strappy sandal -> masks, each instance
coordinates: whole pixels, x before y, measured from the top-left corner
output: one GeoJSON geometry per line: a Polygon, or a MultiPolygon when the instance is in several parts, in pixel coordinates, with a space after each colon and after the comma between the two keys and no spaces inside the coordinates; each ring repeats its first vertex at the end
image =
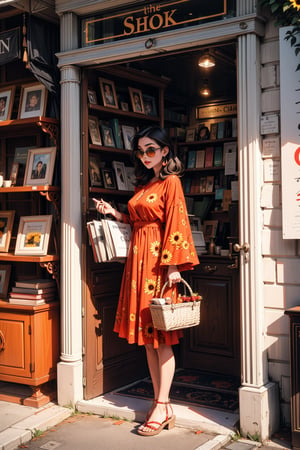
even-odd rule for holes
{"type": "Polygon", "coordinates": [[[175,415],[173,414],[173,410],[171,405],[170,404],[170,402],[162,402],[156,401],[157,404],[161,404],[165,405],[166,411],[166,417],[165,421],[161,422],[153,421],[146,421],[143,425],[143,426],[148,428],[148,430],[143,430],[139,429],[137,430],[138,434],[142,435],[143,436],[154,436],[158,434],[165,428],[169,429],[168,430],[172,429],[175,425],[175,415]],[[168,406],[169,404],[171,408],[172,410],[172,414],[170,418],[168,415],[168,406]],[[152,424],[158,425],[158,427],[151,425],[152,424]]]}
{"type": "Polygon", "coordinates": [[[156,405],[157,401],[157,399],[153,399],[152,404],[152,405],[146,416],[144,423],[139,426],[138,429],[142,431],[142,428],[146,426],[146,424],[148,421],[156,405]]]}

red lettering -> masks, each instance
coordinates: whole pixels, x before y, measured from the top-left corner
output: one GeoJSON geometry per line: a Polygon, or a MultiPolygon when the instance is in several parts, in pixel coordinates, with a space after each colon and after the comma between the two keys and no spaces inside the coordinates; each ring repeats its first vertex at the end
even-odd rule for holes
{"type": "Polygon", "coordinates": [[[300,166],[300,147],[299,147],[295,150],[294,157],[296,164],[300,166]]]}
{"type": "Polygon", "coordinates": [[[137,22],[136,33],[149,31],[149,28],[147,26],[147,22],[148,16],[143,16],[145,17],[137,18],[137,22]]]}
{"type": "Polygon", "coordinates": [[[165,23],[164,28],[174,25],[178,24],[177,23],[171,16],[175,13],[176,9],[169,11],[164,12],[165,18],[165,23]]]}
{"type": "Polygon", "coordinates": [[[133,22],[133,16],[129,16],[125,18],[124,23],[124,28],[129,28],[129,31],[124,30],[124,34],[127,35],[133,34],[135,29],[133,22]]]}

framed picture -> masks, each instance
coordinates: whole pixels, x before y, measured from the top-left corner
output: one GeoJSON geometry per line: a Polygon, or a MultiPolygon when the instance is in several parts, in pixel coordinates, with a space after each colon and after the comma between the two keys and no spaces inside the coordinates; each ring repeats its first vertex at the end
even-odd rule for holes
{"type": "Polygon", "coordinates": [[[125,149],[130,150],[131,150],[131,143],[134,136],[136,132],[134,127],[132,126],[122,125],[122,133],[124,144],[125,149]]]}
{"type": "Polygon", "coordinates": [[[217,139],[217,131],[218,127],[217,123],[212,123],[210,127],[210,139],[213,140],[217,139]]]}
{"type": "Polygon", "coordinates": [[[201,127],[200,128],[198,134],[198,139],[201,140],[205,140],[209,139],[210,134],[209,131],[208,127],[204,126],[203,126],[201,127]]]}
{"type": "Polygon", "coordinates": [[[103,143],[104,146],[111,147],[115,147],[115,143],[112,128],[104,124],[100,124],[101,128],[103,143]]]}
{"type": "Polygon", "coordinates": [[[6,299],[8,294],[8,289],[10,276],[11,270],[11,265],[6,265],[0,264],[0,298],[6,299]]]}
{"type": "Polygon", "coordinates": [[[0,252],[8,252],[10,243],[13,224],[15,213],[16,212],[12,210],[10,211],[0,211],[0,252]]]}
{"type": "Polygon", "coordinates": [[[15,249],[15,255],[23,255],[42,256],[47,254],[52,220],[52,215],[40,215],[36,216],[21,216],[20,219],[15,249]]]}
{"type": "Polygon", "coordinates": [[[53,172],[55,163],[56,151],[56,147],[46,147],[44,148],[29,149],[28,152],[27,160],[24,179],[24,185],[29,185],[33,186],[38,185],[52,185],[53,172]]]}
{"type": "Polygon", "coordinates": [[[97,103],[97,96],[96,91],[92,89],[88,89],[88,102],[91,104],[96,105],[97,103]]]}
{"type": "Polygon", "coordinates": [[[16,185],[18,176],[19,168],[19,163],[17,162],[13,162],[10,174],[10,178],[12,186],[16,185]]]}
{"type": "Polygon", "coordinates": [[[114,82],[110,80],[102,78],[99,78],[100,89],[101,91],[102,99],[104,106],[118,109],[118,105],[116,93],[115,86],[114,82]]]}
{"type": "Polygon", "coordinates": [[[123,162],[117,161],[113,161],[112,163],[113,169],[114,167],[116,181],[118,189],[121,190],[128,190],[127,183],[127,179],[125,171],[125,165],[123,162]]]}
{"type": "Polygon", "coordinates": [[[140,89],[129,87],[130,99],[131,99],[132,107],[133,111],[139,113],[145,113],[142,95],[142,93],[140,89]]]}
{"type": "Polygon", "coordinates": [[[153,116],[157,116],[157,111],[156,107],[155,98],[152,96],[147,95],[143,95],[143,99],[145,114],[148,115],[153,116]]]}
{"type": "Polygon", "coordinates": [[[201,218],[199,217],[191,216],[190,218],[190,222],[191,230],[194,231],[200,231],[201,227],[201,218]]]}
{"type": "Polygon", "coordinates": [[[102,142],[99,127],[99,122],[97,117],[93,116],[89,116],[88,119],[88,124],[89,132],[92,144],[97,145],[102,145],[102,142]]]}
{"type": "Polygon", "coordinates": [[[121,103],[121,109],[124,111],[129,111],[129,106],[127,102],[123,101],[121,103]]]}
{"type": "Polygon", "coordinates": [[[10,86],[12,87],[8,87],[0,89],[0,121],[5,121],[10,119],[14,98],[15,90],[15,86],[10,86]]]}
{"type": "Polygon", "coordinates": [[[48,91],[44,85],[40,83],[36,83],[29,85],[23,85],[21,88],[20,105],[19,103],[18,119],[28,118],[45,115],[48,91]]]}
{"type": "Polygon", "coordinates": [[[195,141],[195,137],[196,129],[193,127],[190,127],[186,128],[186,142],[191,142],[195,141]]]}
{"type": "Polygon", "coordinates": [[[100,161],[98,157],[96,156],[90,155],[89,160],[89,170],[90,182],[91,186],[94,186],[103,187],[103,182],[100,169],[100,161]]]}
{"type": "Polygon", "coordinates": [[[218,221],[216,220],[207,220],[203,222],[203,230],[204,238],[206,242],[209,242],[210,238],[215,238],[218,225],[218,221]]]}
{"type": "Polygon", "coordinates": [[[102,169],[101,171],[104,183],[105,188],[110,189],[116,189],[116,184],[114,176],[112,169],[102,169]]]}

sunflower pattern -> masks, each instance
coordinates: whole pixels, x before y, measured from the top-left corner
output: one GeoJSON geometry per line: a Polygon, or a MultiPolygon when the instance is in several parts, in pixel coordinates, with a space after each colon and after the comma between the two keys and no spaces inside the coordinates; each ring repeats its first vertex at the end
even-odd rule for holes
{"type": "MultiPolygon", "coordinates": [[[[173,345],[179,342],[179,338],[183,335],[181,330],[168,332],[160,331],[153,327],[149,306],[153,297],[159,297],[163,286],[166,280],[168,265],[177,265],[179,272],[190,270],[199,263],[193,242],[181,182],[177,175],[170,175],[164,180],[160,180],[149,184],[138,190],[128,203],[129,216],[124,217],[124,220],[130,222],[132,226],[132,240],[128,257],[125,265],[114,329],[122,338],[126,338],[128,342],[143,345],[150,343],[156,348],[161,344],[173,345]]],[[[177,296],[177,289],[165,288],[164,296],[177,296]]]]}

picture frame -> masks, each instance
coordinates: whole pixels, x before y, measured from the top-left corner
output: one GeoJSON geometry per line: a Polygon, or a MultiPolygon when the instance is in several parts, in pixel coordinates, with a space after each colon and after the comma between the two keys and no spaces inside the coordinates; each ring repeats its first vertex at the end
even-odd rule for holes
{"type": "Polygon", "coordinates": [[[56,147],[45,147],[41,148],[37,148],[28,150],[27,160],[23,185],[26,186],[51,185],[52,183],[56,154],[56,147]]]}
{"type": "Polygon", "coordinates": [[[11,271],[11,265],[8,265],[0,264],[0,298],[5,299],[7,298],[8,293],[8,289],[11,271]]]}
{"type": "Polygon", "coordinates": [[[149,95],[143,94],[143,99],[145,114],[151,116],[157,116],[157,111],[155,99],[154,97],[149,95]]]}
{"type": "Polygon", "coordinates": [[[187,142],[191,142],[195,141],[196,129],[195,127],[187,127],[186,130],[186,137],[185,141],[187,142]]]}
{"type": "Polygon", "coordinates": [[[205,242],[209,242],[209,241],[212,237],[213,239],[217,236],[216,235],[218,224],[218,220],[205,220],[203,223],[203,231],[205,242]]]}
{"type": "Polygon", "coordinates": [[[125,111],[129,111],[129,106],[127,102],[123,101],[121,103],[121,110],[125,111]]]}
{"type": "Polygon", "coordinates": [[[115,172],[115,176],[118,189],[121,190],[128,190],[127,181],[127,177],[125,171],[125,165],[123,162],[119,161],[113,161],[112,164],[113,168],[115,172]]]}
{"type": "Polygon", "coordinates": [[[130,150],[132,149],[131,145],[132,139],[134,136],[136,132],[135,128],[133,126],[123,125],[122,124],[121,130],[122,128],[122,133],[124,145],[125,149],[130,150]]]}
{"type": "Polygon", "coordinates": [[[107,125],[103,123],[101,124],[100,125],[103,143],[104,146],[109,147],[116,147],[112,128],[107,125]]]}
{"type": "Polygon", "coordinates": [[[36,216],[21,216],[20,218],[15,249],[15,255],[21,255],[42,256],[47,255],[49,241],[52,222],[52,215],[38,215],[36,216]]]}
{"type": "Polygon", "coordinates": [[[199,217],[191,216],[190,218],[190,222],[191,230],[194,231],[200,231],[201,229],[201,218],[199,217]]]}
{"type": "Polygon", "coordinates": [[[10,243],[13,225],[14,220],[15,212],[14,210],[9,210],[7,211],[0,211],[0,252],[4,252],[6,253],[8,252],[10,243]]]}
{"type": "Polygon", "coordinates": [[[95,90],[88,88],[88,102],[93,105],[97,105],[98,104],[97,99],[97,95],[95,90]]]}
{"type": "Polygon", "coordinates": [[[115,86],[114,82],[110,80],[101,77],[97,80],[99,80],[100,88],[103,104],[104,106],[112,108],[118,109],[118,104],[115,86]]]}
{"type": "Polygon", "coordinates": [[[198,135],[198,139],[201,140],[208,140],[210,135],[209,130],[207,126],[202,126],[199,128],[198,135]]]}
{"type": "Polygon", "coordinates": [[[0,121],[5,121],[10,119],[14,100],[15,90],[15,86],[7,86],[9,87],[1,88],[0,91],[0,121]]]}
{"type": "Polygon", "coordinates": [[[104,168],[105,169],[101,169],[102,177],[103,177],[104,187],[107,189],[116,189],[116,183],[113,171],[112,169],[104,168]]]}
{"type": "Polygon", "coordinates": [[[102,141],[99,126],[99,121],[97,117],[95,116],[88,116],[88,126],[90,138],[93,145],[102,145],[102,141]]]}
{"type": "Polygon", "coordinates": [[[10,178],[12,186],[15,186],[17,183],[18,176],[19,170],[19,163],[17,162],[13,162],[12,165],[9,180],[10,178]]]}
{"type": "Polygon", "coordinates": [[[100,159],[96,156],[94,155],[90,155],[89,160],[89,167],[90,185],[93,187],[103,187],[103,181],[101,173],[100,163],[100,159]]]}
{"type": "Polygon", "coordinates": [[[21,92],[19,108],[18,113],[18,119],[22,119],[40,116],[45,116],[48,92],[46,88],[43,84],[39,83],[36,83],[28,85],[21,85],[21,92]]]}
{"type": "Polygon", "coordinates": [[[134,112],[139,113],[145,114],[142,92],[141,90],[136,88],[128,87],[129,92],[131,101],[132,109],[134,112]]]}

